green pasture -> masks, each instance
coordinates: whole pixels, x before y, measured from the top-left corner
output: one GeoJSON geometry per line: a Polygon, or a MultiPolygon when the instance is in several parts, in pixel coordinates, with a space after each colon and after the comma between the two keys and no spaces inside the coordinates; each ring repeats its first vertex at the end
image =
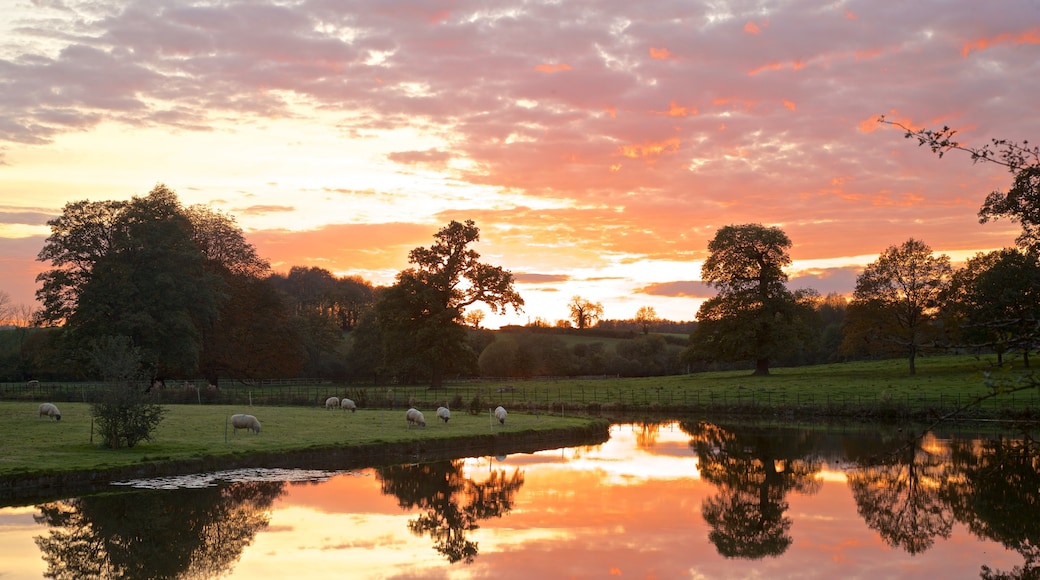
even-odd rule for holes
{"type": "Polygon", "coordinates": [[[406,442],[424,439],[460,438],[504,431],[545,431],[588,424],[585,419],[528,415],[516,412],[510,413],[504,426],[491,421],[487,412],[475,416],[456,410],[447,424],[436,419],[433,411],[424,411],[427,428],[407,427],[403,410],[360,410],[354,413],[310,407],[251,407],[212,405],[169,405],[167,414],[150,441],[145,441],[129,449],[112,450],[99,447],[97,435],[91,440],[90,405],[83,403],[58,403],[63,419],[55,421],[37,416],[38,402],[0,402],[0,477],[31,472],[65,472],[119,468],[140,463],[244,455],[256,452],[283,452],[353,445],[406,442]],[[242,412],[255,415],[263,424],[260,435],[240,429],[236,435],[227,420],[230,415],[242,412]]]}
{"type": "MultiPolygon", "coordinates": [[[[1040,408],[1037,388],[1011,392],[1031,371],[1012,364],[998,369],[991,358],[960,355],[918,358],[916,375],[909,375],[907,361],[903,359],[868,361],[772,369],[770,376],[754,376],[748,371],[709,372],[660,377],[632,378],[593,377],[582,379],[480,381],[448,384],[446,392],[466,400],[477,395],[509,406],[528,402],[558,412],[585,407],[594,410],[669,410],[696,411],[812,408],[821,413],[854,414],[859,411],[886,410],[952,410],[966,405],[993,392],[995,383],[1003,385],[1004,394],[986,399],[971,409],[972,413],[987,415],[1022,412],[1040,408]]],[[[396,388],[398,394],[407,395],[407,390],[396,388]]]]}

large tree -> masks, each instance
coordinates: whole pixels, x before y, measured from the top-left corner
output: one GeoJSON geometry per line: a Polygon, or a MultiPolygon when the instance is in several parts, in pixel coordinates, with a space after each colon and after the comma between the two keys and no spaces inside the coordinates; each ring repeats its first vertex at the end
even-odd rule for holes
{"type": "Polygon", "coordinates": [[[220,277],[206,267],[206,257],[193,238],[194,229],[173,191],[159,184],[145,197],[133,197],[130,201],[80,202],[66,204],[62,216],[48,222],[52,231],[37,259],[51,262],[52,268],[37,277],[43,284],[36,294],[45,306],[40,318],[51,324],[65,323],[73,352],[80,351],[88,341],[104,336],[128,336],[141,351],[143,363],[153,377],[195,371],[204,329],[215,321],[221,304],[227,299],[220,277]]]}
{"type": "Polygon", "coordinates": [[[755,360],[755,375],[769,375],[770,359],[795,347],[804,339],[807,317],[811,312],[816,293],[812,291],[792,292],[786,288],[787,276],[783,269],[792,262],[788,252],[792,244],[787,235],[779,228],[753,224],[725,226],[719,230],[708,246],[709,256],[702,266],[702,279],[718,290],[717,295],[703,303],[697,314],[698,325],[692,335],[688,358],[734,361],[755,360]]]}
{"type": "Polygon", "coordinates": [[[908,357],[910,374],[916,374],[916,357],[923,348],[935,345],[942,330],[935,324],[940,314],[941,299],[949,285],[953,272],[948,255],[934,256],[931,248],[921,241],[911,238],[899,246],[890,246],[858,276],[852,302],[847,308],[845,348],[851,351],[862,345],[874,352],[900,352],[908,357]]]}
{"type": "Polygon", "coordinates": [[[383,293],[377,308],[383,332],[384,352],[390,367],[403,371],[406,376],[429,375],[432,388],[441,388],[445,371],[467,354],[473,367],[477,356],[467,346],[464,313],[466,308],[479,302],[484,304],[495,314],[511,307],[519,311],[524,302],[513,286],[514,280],[512,274],[500,267],[480,262],[480,255],[470,246],[479,240],[479,230],[471,219],[463,223],[454,220],[435,234],[435,243],[429,247],[418,247],[409,252],[409,262],[414,266],[399,273],[395,284],[383,293]]]}
{"type": "MultiPolygon", "coordinates": [[[[174,192],[160,183],[145,196],[123,201],[83,201],[68,203],[59,217],[49,222],[51,234],[37,258],[52,266],[37,278],[42,284],[36,295],[44,305],[38,319],[43,323],[63,326],[71,354],[87,352],[89,345],[104,337],[125,337],[140,353],[145,372],[156,378],[197,372],[204,345],[226,345],[233,335],[250,336],[254,343],[276,335],[271,332],[257,333],[257,320],[247,321],[250,316],[276,319],[271,310],[239,308],[246,303],[256,307],[256,300],[241,300],[237,292],[255,293],[255,286],[249,281],[264,278],[270,266],[260,258],[231,217],[202,206],[183,207],[174,192]],[[229,324],[217,324],[223,318],[229,324]]],[[[210,364],[219,358],[219,353],[210,353],[210,364]]]]}

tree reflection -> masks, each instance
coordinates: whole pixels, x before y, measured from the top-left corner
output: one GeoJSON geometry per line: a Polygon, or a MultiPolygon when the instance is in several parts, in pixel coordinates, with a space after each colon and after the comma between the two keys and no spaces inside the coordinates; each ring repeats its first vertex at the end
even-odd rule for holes
{"type": "Polygon", "coordinates": [[[463,561],[470,564],[478,553],[477,543],[469,540],[466,534],[479,528],[478,521],[500,516],[512,510],[515,495],[525,481],[518,469],[509,477],[504,470],[493,470],[485,481],[477,482],[462,474],[463,460],[452,460],[425,464],[392,466],[376,469],[383,493],[396,496],[400,507],[407,509],[418,508],[426,511],[409,522],[409,529],[416,535],[429,535],[435,542],[434,548],[452,563],[463,561]]]}
{"type": "Polygon", "coordinates": [[[773,431],[754,427],[729,430],[710,423],[701,422],[694,425],[682,424],[681,428],[692,437],[691,446],[697,454],[702,479],[718,486],[718,493],[706,500],[702,509],[705,520],[713,528],[708,537],[723,557],[754,559],[783,554],[793,541],[789,533],[791,521],[787,514],[787,494],[792,491],[805,494],[815,494],[821,486],[817,476],[823,466],[814,451],[814,443],[806,433],[785,433],[780,437],[773,431]]]}
{"type": "Polygon", "coordinates": [[[284,493],[282,482],[249,482],[207,488],[156,491],[150,490],[74,498],[40,505],[34,521],[51,527],[47,534],[34,538],[48,567],[45,577],[59,579],[96,578],[212,578],[228,572],[258,531],[266,527],[269,521],[269,509],[275,499],[284,493]]]}
{"type": "Polygon", "coordinates": [[[1040,444],[1027,435],[1023,440],[992,439],[986,441],[978,448],[970,442],[956,442],[952,448],[954,473],[941,488],[941,494],[949,504],[956,519],[966,525],[976,535],[996,541],[1021,554],[1026,562],[1009,573],[994,572],[987,567],[983,567],[982,576],[986,578],[1040,578],[1040,519],[1037,514],[1040,507],[1040,444]]]}
{"type": "Polygon", "coordinates": [[[848,458],[858,465],[847,472],[848,483],[856,502],[858,511],[870,528],[876,530],[888,545],[901,548],[910,554],[920,553],[932,546],[936,537],[949,538],[952,529],[953,515],[939,493],[941,482],[948,476],[949,458],[932,436],[893,440],[883,452],[848,458]]]}

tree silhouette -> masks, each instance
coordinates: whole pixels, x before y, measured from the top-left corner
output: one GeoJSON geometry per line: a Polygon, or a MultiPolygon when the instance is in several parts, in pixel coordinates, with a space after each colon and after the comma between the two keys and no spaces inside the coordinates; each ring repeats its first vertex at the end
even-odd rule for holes
{"type": "Polygon", "coordinates": [[[377,307],[384,345],[383,354],[389,365],[405,376],[424,374],[430,377],[431,388],[441,388],[444,372],[465,359],[475,368],[476,356],[466,342],[465,309],[477,303],[484,303],[494,315],[511,308],[519,311],[525,302],[514,289],[513,275],[503,268],[480,262],[480,255],[469,246],[479,240],[479,230],[471,219],[463,223],[452,221],[434,235],[436,242],[429,247],[418,247],[409,252],[409,262],[414,266],[399,273],[395,284],[381,294],[377,307]]]}
{"type": "Polygon", "coordinates": [[[284,482],[248,482],[208,488],[155,491],[151,490],[81,497],[39,505],[41,513],[33,518],[39,523],[51,526],[47,534],[34,538],[48,567],[45,577],[59,579],[100,578],[209,578],[222,575],[229,571],[258,531],[269,523],[269,509],[275,499],[284,493],[284,482]]]}
{"type": "Polygon", "coordinates": [[[869,456],[849,457],[858,464],[847,473],[849,486],[857,504],[857,510],[869,527],[877,531],[889,546],[901,548],[910,554],[922,553],[933,545],[936,537],[949,538],[952,529],[953,515],[940,494],[940,484],[948,475],[949,458],[930,445],[924,446],[925,437],[913,437],[908,440],[896,440],[882,453],[869,456]]]}
{"type": "MultiPolygon", "coordinates": [[[[1036,511],[1040,501],[1040,444],[1027,435],[1023,440],[1011,440],[1002,438],[986,440],[979,450],[969,441],[953,445],[952,455],[953,473],[945,479],[940,493],[950,506],[956,520],[963,523],[977,536],[994,540],[1020,553],[1025,559],[1024,566],[1015,570],[1010,577],[1027,578],[1040,577],[1040,523],[1036,511]]],[[[984,567],[983,574],[985,578],[988,568],[984,567]]]]}
{"type": "Polygon", "coordinates": [[[381,484],[383,493],[397,497],[399,506],[405,509],[417,508],[425,511],[409,523],[409,528],[415,535],[429,535],[434,541],[434,548],[452,563],[463,561],[470,564],[478,553],[478,544],[466,538],[468,533],[479,528],[478,522],[495,517],[500,517],[512,509],[515,494],[524,483],[524,475],[517,470],[510,476],[503,470],[493,470],[485,481],[477,482],[464,476],[462,472],[463,460],[453,460],[425,464],[391,466],[377,469],[377,476],[381,484]]]}
{"type": "Polygon", "coordinates": [[[722,226],[708,245],[709,256],[701,268],[701,278],[717,290],[717,295],[702,303],[697,315],[698,324],[690,338],[691,345],[686,354],[686,359],[740,361],[755,360],[755,375],[768,375],[771,359],[790,351],[806,340],[816,292],[809,290],[789,291],[786,286],[788,278],[783,269],[792,262],[788,251],[793,243],[780,228],[753,224],[722,226]]]}
{"type": "Polygon", "coordinates": [[[705,520],[713,528],[708,537],[723,557],[753,559],[782,555],[794,540],[789,534],[791,521],[786,514],[788,507],[786,496],[791,492],[814,495],[821,485],[816,477],[823,464],[814,454],[812,440],[805,434],[791,434],[780,437],[758,428],[727,429],[711,423],[701,422],[694,425],[682,424],[681,428],[692,436],[690,445],[697,454],[702,479],[718,487],[718,493],[706,500],[702,510],[705,520]]]}

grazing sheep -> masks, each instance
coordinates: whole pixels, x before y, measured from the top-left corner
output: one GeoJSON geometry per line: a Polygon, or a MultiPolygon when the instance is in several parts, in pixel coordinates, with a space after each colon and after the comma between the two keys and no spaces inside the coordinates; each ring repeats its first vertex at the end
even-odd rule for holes
{"type": "Polygon", "coordinates": [[[62,420],[61,419],[61,414],[58,408],[54,404],[48,403],[42,403],[39,408],[39,416],[41,417],[46,416],[52,418],[58,421],[62,420]]]}
{"type": "Polygon", "coordinates": [[[423,414],[415,408],[410,408],[406,413],[406,423],[409,428],[414,424],[418,425],[421,428],[425,428],[426,424],[423,414]]]}
{"type": "Polygon", "coordinates": [[[499,421],[499,423],[504,425],[507,415],[507,411],[501,406],[499,406],[495,409],[494,414],[495,418],[499,421]]]}
{"type": "Polygon", "coordinates": [[[340,408],[340,398],[332,396],[334,397],[328,397],[325,403],[326,409],[340,408]]]}
{"type": "Polygon", "coordinates": [[[255,416],[246,414],[236,414],[231,416],[231,422],[234,429],[233,433],[236,434],[238,429],[252,429],[254,433],[258,435],[261,429],[261,425],[255,416]]]}
{"type": "Polygon", "coordinates": [[[436,412],[436,416],[441,419],[446,423],[450,420],[450,410],[445,407],[439,407],[436,412]]]}
{"type": "Polygon", "coordinates": [[[355,412],[357,408],[356,403],[352,400],[348,398],[342,398],[340,403],[343,410],[350,410],[351,412],[355,412]]]}

